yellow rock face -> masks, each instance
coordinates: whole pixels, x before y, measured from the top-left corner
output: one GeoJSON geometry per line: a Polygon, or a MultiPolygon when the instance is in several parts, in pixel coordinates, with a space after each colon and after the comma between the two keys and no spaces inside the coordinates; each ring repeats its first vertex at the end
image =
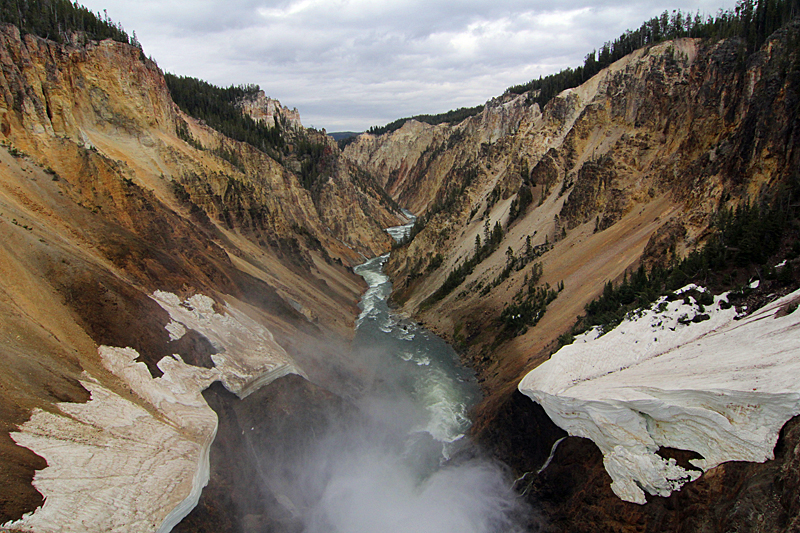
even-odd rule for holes
{"type": "Polygon", "coordinates": [[[770,43],[746,71],[737,70],[736,42],[682,39],[641,49],[611,65],[580,86],[560,93],[543,108],[527,102],[527,95],[507,94],[487,102],[483,112],[458,124],[433,126],[411,121],[395,132],[378,137],[363,135],[344,150],[348,158],[370,169],[403,204],[419,215],[429,214],[426,226],[410,245],[394,252],[386,268],[393,276],[395,300],[435,331],[464,348],[465,357],[478,371],[487,394],[482,408],[491,416],[490,404],[498,398],[506,398],[525,371],[541,363],[549,355],[548,346],[574,322],[607,281],[621,278],[625,270],[689,251],[705,239],[712,216],[723,200],[733,206],[776,188],[791,174],[791,143],[779,132],[791,129],[786,97],[791,91],[766,90],[770,79],[780,78],[781,63],[792,50],[786,41],[770,43]],[[565,286],[536,326],[513,338],[504,337],[497,319],[532,274],[530,265],[499,280],[510,255],[520,257],[528,244],[540,251],[535,260],[544,267],[539,285],[565,286]],[[493,253],[474,267],[461,284],[437,302],[426,301],[458,266],[474,255],[477,238],[482,244],[495,224],[501,224],[505,234],[493,253]],[[532,200],[522,215],[510,216],[526,188],[532,200]]]}
{"type": "MultiPolygon", "coordinates": [[[[7,437],[36,413],[36,421],[64,418],[63,402],[88,402],[91,390],[121,405],[131,404],[161,418],[143,395],[106,367],[97,352],[100,345],[134,350],[155,379],[163,374],[157,363],[176,354],[189,365],[213,367],[215,361],[224,361],[227,369],[252,369],[257,354],[242,362],[194,329],[181,336],[166,329],[170,316],[149,295],[167,290],[184,300],[203,293],[212,306],[258,327],[292,361],[283,366],[312,366],[311,374],[328,371],[309,362],[338,349],[330,339],[349,339],[363,282],[347,268],[388,250],[390,239],[381,228],[398,223],[369,182],[354,180],[350,165],[340,160],[337,145],[319,132],[308,132],[326,147],[326,166],[313,192],[300,185],[291,155],[281,163],[246,144],[235,142],[182,113],[172,101],[161,70],[135,48],[111,41],[67,47],[29,35],[22,37],[13,25],[0,27],[0,270],[0,324],[5,370],[0,377],[0,424],[1,474],[9,500],[0,510],[0,524],[15,520],[43,503],[31,484],[35,469],[45,468],[44,461],[7,437]],[[177,126],[184,126],[196,141],[192,147],[178,137],[177,126]],[[216,155],[223,151],[236,155],[237,166],[216,155]]],[[[186,433],[188,449],[201,450],[215,424],[206,420],[200,438],[186,433]]],[[[67,446],[86,431],[47,434],[67,446]]],[[[229,381],[244,391],[251,385],[248,376],[231,374],[229,381]]],[[[193,490],[192,474],[180,486],[179,502],[193,490]]],[[[156,511],[142,508],[129,511],[150,521],[156,511]]],[[[49,509],[57,509],[58,489],[48,491],[49,509]]],[[[91,419],[97,402],[80,411],[91,419]]],[[[38,516],[36,530],[52,528],[38,516]]],[[[186,462],[195,470],[202,453],[186,462]]],[[[100,423],[98,435],[112,436],[100,423]]],[[[137,434],[135,424],[125,430],[137,434]]]]}

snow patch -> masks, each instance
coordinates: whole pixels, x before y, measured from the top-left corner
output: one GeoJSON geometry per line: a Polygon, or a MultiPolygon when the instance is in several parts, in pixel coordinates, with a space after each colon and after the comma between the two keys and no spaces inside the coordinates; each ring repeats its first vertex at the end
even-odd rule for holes
{"type": "Polygon", "coordinates": [[[230,391],[243,398],[276,379],[291,373],[304,375],[294,364],[291,358],[275,340],[272,333],[243,312],[230,306],[225,306],[224,314],[217,313],[214,309],[214,300],[207,296],[198,294],[184,300],[174,294],[163,291],[157,291],[151,296],[170,316],[173,323],[177,323],[187,329],[192,329],[205,336],[218,352],[211,356],[216,368],[220,370],[222,383],[230,391]]]}
{"type": "Polygon", "coordinates": [[[762,462],[772,458],[779,431],[785,422],[800,413],[800,312],[777,313],[800,298],[800,290],[736,321],[736,310],[720,303],[726,295],[715,297],[714,304],[702,308],[690,296],[689,303],[660,299],[653,307],[629,318],[613,330],[600,337],[600,330],[591,330],[554,354],[552,358],[526,375],[519,385],[519,390],[541,404],[552,420],[570,434],[592,439],[604,453],[604,464],[613,481],[611,488],[623,500],[645,504],[645,492],[665,496],[722,462],[736,460],[762,462]],[[655,453],[661,446],[696,451],[704,458],[690,462],[697,470],[681,468],[673,459],[664,459],[655,453]]]}
{"type": "Polygon", "coordinates": [[[186,328],[180,323],[173,320],[165,326],[165,328],[169,334],[170,341],[176,341],[182,338],[186,333],[186,328]]]}
{"type": "Polygon", "coordinates": [[[675,295],[680,295],[693,290],[701,292],[705,292],[707,290],[706,289],[695,284],[689,284],[675,291],[675,295]]]}
{"type": "Polygon", "coordinates": [[[181,338],[190,328],[205,336],[219,353],[211,355],[216,368],[208,369],[186,364],[179,355],[162,358],[157,365],[164,375],[154,379],[144,363],[136,361],[140,354],[132,348],[100,346],[98,352],[104,368],[119,379],[115,388],[84,371],[82,383],[91,394],[89,403],[59,403],[53,413],[35,408],[30,419],[11,435],[16,442],[45,458],[49,466],[35,473],[33,484],[46,497],[43,506],[17,521],[0,526],[38,532],[145,531],[169,532],[195,507],[209,478],[209,451],[217,430],[217,418],[200,393],[217,379],[241,398],[287,373],[302,374],[269,331],[240,310],[226,305],[223,314],[216,313],[213,299],[199,294],[183,300],[171,293],[159,291],[152,296],[172,317],[166,327],[172,341],[181,338]]]}
{"type": "Polygon", "coordinates": [[[203,390],[220,376],[218,370],[193,367],[171,357],[165,357],[158,364],[164,375],[154,380],[144,364],[135,362],[139,354],[134,349],[103,346],[98,349],[104,366],[129,386],[135,397],[124,397],[101,384],[85,371],[81,383],[92,394],[88,403],[59,403],[57,413],[35,409],[30,419],[11,435],[15,442],[34,451],[46,459],[48,467],[35,473],[33,485],[46,497],[43,506],[18,521],[7,523],[1,527],[43,532],[132,531],[151,531],[168,532],[195,506],[209,477],[208,452],[217,430],[217,416],[200,395],[203,390]]]}

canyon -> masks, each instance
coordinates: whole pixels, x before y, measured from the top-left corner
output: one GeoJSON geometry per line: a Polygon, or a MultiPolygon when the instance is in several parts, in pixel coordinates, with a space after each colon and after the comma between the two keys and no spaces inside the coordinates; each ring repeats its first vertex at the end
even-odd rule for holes
{"type": "MultiPolygon", "coordinates": [[[[380,384],[351,352],[365,283],[352,268],[392,250],[385,267],[394,287],[394,310],[447,340],[476,375],[483,396],[472,412],[471,437],[491,456],[507,464],[521,498],[534,510],[528,529],[599,531],[791,530],[799,521],[800,433],[798,426],[796,282],[764,281],[739,309],[715,307],[714,317],[686,329],[694,334],[662,352],[643,352],[641,365],[605,353],[638,354],[635,321],[557,350],[588,302],[636,270],[681,258],[710,240],[718,210],[772,198],[800,183],[798,40],[800,25],[795,19],[743,61],[736,38],[716,41],[684,38],[643,47],[540,107],[529,95],[508,92],[487,102],[480,113],[457,123],[427,124],[412,120],[385,135],[362,134],[342,150],[325,133],[303,127],[298,113],[259,93],[239,107],[256,120],[283,126],[287,144],[315,143],[321,154],[313,184],[301,177],[307,161],[294,148],[274,155],[227,137],[174,104],[162,71],[135,47],[112,41],[60,44],[0,25],[0,247],[0,335],[5,364],[0,394],[0,524],[11,531],[180,531],[295,530],[298,514],[284,489],[264,485],[254,465],[239,457],[251,434],[295,460],[313,444],[281,449],[281,435],[326,433],[332,420],[358,418],[349,390],[380,384]],[[710,383],[687,371],[683,391],[655,394],[665,364],[680,368],[689,357],[714,375],[714,364],[731,365],[729,379],[710,383]],[[721,391],[744,369],[753,351],[733,349],[761,336],[777,352],[760,354],[771,374],[721,391]],[[669,473],[662,478],[607,458],[621,448],[669,473]],[[384,229],[410,220],[400,206],[420,217],[411,238],[397,245],[384,229]],[[722,453],[742,431],[768,434],[741,454],[722,453]],[[711,421],[687,437],[674,430],[674,420],[690,419],[711,421]],[[520,317],[536,293],[549,298],[536,320],[520,317]],[[588,424],[581,408],[592,401],[600,414],[588,424]],[[721,416],[743,430],[717,433],[721,416]],[[734,332],[721,356],[713,339],[734,332]],[[269,512],[249,501],[254,494],[268,502],[269,512]],[[700,397],[709,413],[693,412],[700,397]],[[767,429],[747,424],[768,417],[767,429]],[[468,263],[457,283],[450,275],[468,263]]],[[[800,268],[784,246],[779,269],[800,268]]],[[[741,269],[739,283],[749,283],[751,273],[741,269]]]]}
{"type": "MultiPolygon", "coordinates": [[[[626,494],[614,467],[598,451],[626,445],[626,415],[613,409],[624,396],[572,396],[562,390],[569,385],[570,365],[580,364],[588,376],[573,375],[589,389],[604,390],[590,378],[603,369],[603,360],[587,350],[581,363],[548,361],[592,299],[602,294],[608,282],[618,284],[638,269],[666,263],[699,248],[712,237],[718,211],[768,197],[797,182],[797,86],[785,68],[798,23],[794,22],[777,33],[742,65],[732,40],[679,39],[643,48],[612,64],[579,87],[562,92],[542,108],[530,104],[530,95],[507,93],[488,102],[481,113],[458,124],[429,125],[409,120],[399,130],[376,137],[364,135],[345,148],[345,155],[369,169],[402,205],[428,209],[425,224],[409,244],[393,252],[387,267],[395,283],[394,301],[458,348],[464,361],[477,371],[485,397],[474,413],[473,436],[521,474],[527,497],[551,519],[548,530],[608,531],[623,523],[628,531],[721,530],[739,527],[754,531],[782,530],[797,520],[791,473],[798,458],[796,434],[784,428],[783,455],[761,470],[726,462],[677,492],[649,487],[658,496],[639,508],[616,498],[644,503],[638,478],[626,494]],[[532,370],[553,388],[520,385],[520,390],[542,402],[546,412],[531,408],[516,386],[532,370]],[[520,322],[533,295],[530,279],[547,297],[546,311],[520,322]],[[590,402],[596,402],[599,433],[580,425],[590,402]],[[567,434],[576,435],[558,445],[547,468],[536,477],[554,444],[567,434]],[[765,497],[781,504],[760,508],[765,497]],[[551,396],[567,403],[553,410],[551,396]],[[496,252],[484,253],[488,241],[496,252]]],[[[688,459],[718,464],[709,448],[692,448],[686,438],[649,447],[664,457],[653,460],[691,471],[688,459]]],[[[771,434],[757,460],[768,460],[782,424],[797,414],[796,388],[791,385],[777,421],[756,431],[771,434]]],[[[752,299],[751,310],[790,290],[771,283],[760,301],[752,299]]],[[[799,346],[790,342],[786,360],[775,367],[789,373],[799,346]]],[[[601,352],[631,348],[602,344],[601,352]]],[[[715,374],[716,366],[697,371],[715,374]]]]}

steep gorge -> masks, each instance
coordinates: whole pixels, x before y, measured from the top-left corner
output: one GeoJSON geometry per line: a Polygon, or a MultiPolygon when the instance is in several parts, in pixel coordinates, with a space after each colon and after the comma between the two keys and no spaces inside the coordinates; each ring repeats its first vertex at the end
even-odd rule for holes
{"type": "MultiPolygon", "coordinates": [[[[339,159],[335,144],[321,133],[309,131],[327,145],[329,165],[315,191],[306,190],[290,167],[243,143],[232,141],[181,112],[171,99],[161,71],[135,47],[111,41],[60,45],[5,25],[0,28],[0,129],[2,133],[0,199],[2,326],[4,369],[2,376],[2,496],[0,522],[5,523],[37,510],[46,496],[50,511],[63,503],[57,492],[38,493],[36,488],[69,486],[69,476],[83,477],[80,466],[66,467],[53,454],[86,441],[86,430],[109,442],[108,447],[86,448],[96,460],[127,439],[161,438],[155,429],[108,425],[91,420],[115,405],[124,406],[135,420],[151,416],[154,423],[172,416],[161,396],[193,408],[207,379],[239,380],[242,395],[274,361],[292,359],[289,369],[322,381],[340,371],[336,365],[352,332],[363,282],[347,268],[388,249],[390,239],[381,229],[398,221],[364,177],[355,181],[349,165],[339,159]],[[239,346],[179,324],[156,299],[157,290],[175,294],[178,302],[200,295],[210,298],[202,304],[179,304],[201,317],[217,320],[255,336],[262,351],[246,356],[239,346]],[[38,419],[47,427],[69,426],[75,419],[74,433],[38,434],[50,459],[46,461],[16,443],[25,427],[33,428],[38,419]],[[179,136],[179,125],[196,141],[190,145],[179,136]],[[133,349],[119,357],[101,347],[133,349]],[[149,375],[165,378],[159,393],[149,375]],[[221,356],[229,362],[228,370],[214,368],[221,356]],[[144,375],[134,359],[148,365],[144,375]]],[[[181,481],[155,509],[132,509],[136,485],[121,483],[114,514],[95,516],[95,528],[115,527],[129,512],[141,512],[156,525],[189,493],[203,446],[216,430],[216,415],[197,412],[197,427],[188,414],[182,439],[189,437],[185,469],[172,472],[181,481]]],[[[162,466],[148,459],[137,469],[143,486],[162,466]]],[[[60,517],[57,528],[79,531],[83,515],[60,517]]],[[[92,514],[94,494],[89,489],[72,505],[92,514]]],[[[29,526],[41,531],[55,526],[33,521],[29,526]]]]}
{"type": "MultiPolygon", "coordinates": [[[[460,349],[462,356],[477,372],[486,396],[477,410],[473,434],[521,473],[536,471],[545,461],[548,449],[563,433],[515,390],[521,376],[547,359],[589,301],[600,294],[608,281],[619,282],[626,271],[671,260],[699,247],[710,234],[714,213],[723,208],[768,201],[798,183],[798,94],[796,41],[800,27],[796,20],[769,38],[761,50],[743,58],[740,40],[680,39],[646,47],[616,62],[579,87],[564,91],[541,109],[524,95],[506,94],[487,103],[482,114],[455,125],[432,126],[408,121],[400,130],[377,138],[365,135],[345,149],[345,155],[370,169],[403,205],[412,205],[426,222],[412,242],[394,252],[388,266],[396,286],[396,303],[460,349]],[[530,282],[554,291],[544,314],[520,324],[530,282]]],[[[786,429],[785,454],[777,466],[748,465],[746,474],[732,466],[720,465],[708,479],[665,500],[658,498],[640,510],[613,499],[605,473],[587,444],[572,441],[558,448],[551,472],[531,482],[528,493],[552,519],[553,530],[608,531],[618,526],[634,531],[695,530],[738,505],[748,508],[761,500],[751,475],[783,488],[797,458],[796,438],[786,429]],[[740,488],[727,495],[717,483],[720,476],[740,488]],[[670,513],[677,505],[692,512],[670,513]]],[[[776,487],[781,503],[759,519],[749,512],[726,519],[727,527],[747,527],[762,531],[785,527],[797,511],[788,492],[776,487]]]]}
{"type": "MultiPolygon", "coordinates": [[[[345,417],[351,407],[329,391],[349,378],[348,348],[363,282],[347,268],[390,249],[383,228],[399,222],[386,195],[421,216],[426,224],[410,243],[393,251],[389,262],[398,306],[459,348],[463,359],[478,372],[485,396],[476,414],[474,435],[520,474],[537,471],[562,433],[535,404],[515,392],[518,379],[549,356],[558,338],[606,284],[642,263],[652,264],[696,248],[706,238],[716,209],[763,199],[798,180],[798,22],[794,22],[743,62],[738,41],[676,40],[641,49],[540,108],[528,95],[505,94],[488,102],[480,115],[451,126],[408,122],[399,131],[379,137],[363,135],[341,155],[332,139],[292,121],[292,127],[324,148],[318,179],[310,188],[302,184],[302,163],[290,151],[278,157],[231,139],[186,114],[173,103],[160,69],[135,47],[109,41],[61,45],[0,26],[0,131],[4,145],[0,150],[0,328],[6,372],[0,375],[0,472],[5,488],[0,497],[0,524],[43,508],[42,486],[77,478],[93,464],[87,459],[61,480],[54,463],[17,444],[20,438],[44,450],[122,435],[96,407],[102,397],[158,432],[179,418],[190,421],[168,437],[188,446],[174,493],[156,509],[135,508],[126,483],[114,497],[121,514],[99,517],[95,526],[111,528],[132,517],[153,528],[174,522],[170,509],[181,506],[203,476],[191,477],[217,424],[206,403],[222,415],[217,443],[223,453],[212,458],[212,484],[180,530],[296,527],[278,492],[258,494],[286,515],[267,516],[254,506],[233,520],[225,510],[247,499],[260,482],[250,465],[227,458],[243,447],[248,428],[268,443],[286,433],[323,430],[334,412],[345,417]],[[556,293],[536,324],[503,319],[503,308],[519,303],[532,279],[556,293]],[[452,291],[432,299],[451,271],[481,256],[452,291]],[[178,398],[179,414],[165,408],[164,398],[178,398]],[[278,381],[260,389],[264,377],[278,381]]],[[[785,426],[774,463],[722,465],[682,492],[640,507],[614,499],[598,450],[586,440],[566,439],[543,475],[518,483],[546,516],[551,529],[657,531],[758,525],[764,532],[797,520],[798,433],[796,419],[785,426]]],[[[246,112],[267,120],[274,115],[274,101],[254,102],[246,112]]],[[[54,528],[42,521],[14,524],[22,530],[54,528]]],[[[143,480],[160,466],[145,463],[138,474],[143,480]]],[[[77,515],[62,530],[83,531],[77,515]]],[[[66,505],[57,492],[44,494],[52,504],[66,505]]],[[[153,496],[163,480],[157,479],[142,492],[153,496]]],[[[142,437],[134,430],[119,441],[142,437]]]]}

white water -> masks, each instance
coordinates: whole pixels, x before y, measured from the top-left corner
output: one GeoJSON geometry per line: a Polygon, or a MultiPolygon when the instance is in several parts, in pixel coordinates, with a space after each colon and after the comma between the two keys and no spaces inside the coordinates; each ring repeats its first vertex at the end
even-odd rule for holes
{"type": "Polygon", "coordinates": [[[386,228],[387,233],[395,239],[395,241],[399,242],[406,238],[408,238],[410,234],[417,217],[409,211],[405,209],[402,209],[402,214],[410,221],[407,223],[402,225],[386,228]]]}
{"type": "Polygon", "coordinates": [[[367,420],[346,424],[320,439],[316,453],[305,459],[303,476],[307,484],[301,487],[303,494],[315,494],[313,501],[307,501],[302,516],[305,533],[485,533],[522,531],[525,509],[511,488],[512,483],[505,469],[494,461],[482,457],[464,435],[470,424],[468,412],[478,397],[478,389],[470,372],[459,365],[455,352],[445,342],[418,325],[392,312],[386,303],[392,288],[388,278],[381,270],[389,255],[372,259],[355,269],[370,285],[361,300],[354,348],[369,379],[364,391],[352,398],[367,420]]]}
{"type": "Polygon", "coordinates": [[[383,383],[389,383],[410,400],[420,413],[411,434],[424,431],[442,446],[442,455],[444,459],[448,458],[453,444],[462,438],[469,426],[468,411],[478,398],[478,389],[470,372],[459,365],[455,352],[446,343],[411,321],[403,319],[389,310],[386,300],[391,292],[391,284],[381,268],[389,256],[385,255],[366,262],[355,269],[367,282],[369,286],[360,304],[362,311],[357,321],[356,351],[364,352],[366,360],[372,358],[373,348],[379,346],[382,352],[379,356],[381,360],[376,372],[383,383]]]}

